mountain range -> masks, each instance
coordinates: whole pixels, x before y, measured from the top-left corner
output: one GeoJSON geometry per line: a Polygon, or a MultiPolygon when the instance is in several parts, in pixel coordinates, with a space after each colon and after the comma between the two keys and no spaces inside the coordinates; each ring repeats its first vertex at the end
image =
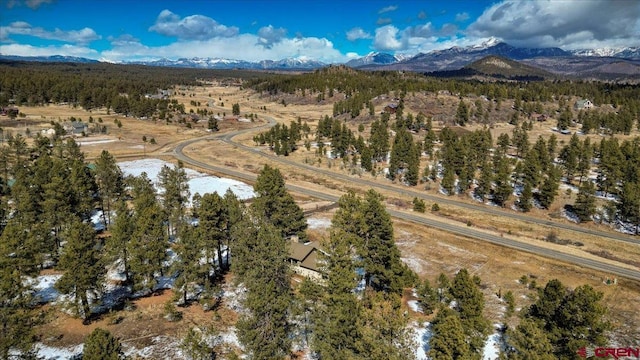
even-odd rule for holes
{"type": "MultiPolygon", "coordinates": [[[[458,70],[487,56],[497,56],[517,61],[562,76],[570,76],[584,78],[595,78],[611,80],[626,78],[640,79],[640,47],[587,49],[568,51],[558,48],[525,48],[515,47],[493,38],[482,43],[466,47],[457,47],[418,54],[410,57],[377,52],[370,53],[363,57],[347,61],[346,66],[366,70],[397,70],[417,72],[432,72],[458,70]]],[[[163,59],[143,61],[132,61],[126,63],[154,66],[215,69],[293,70],[312,70],[329,65],[324,63],[304,57],[278,60],[264,60],[255,62],[220,58],[199,58],[163,59]]],[[[6,56],[0,54],[0,59],[18,61],[63,62],[90,63],[99,62],[96,60],[67,56],[33,57],[6,56]]]]}

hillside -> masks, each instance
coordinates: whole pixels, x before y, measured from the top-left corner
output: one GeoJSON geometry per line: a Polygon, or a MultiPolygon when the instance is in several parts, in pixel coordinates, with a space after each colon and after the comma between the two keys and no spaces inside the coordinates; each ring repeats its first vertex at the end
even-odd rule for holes
{"type": "Polygon", "coordinates": [[[429,76],[444,78],[473,78],[477,77],[498,79],[519,80],[540,80],[557,78],[553,73],[503,57],[491,55],[476,61],[458,70],[442,71],[438,71],[426,73],[429,76]]]}

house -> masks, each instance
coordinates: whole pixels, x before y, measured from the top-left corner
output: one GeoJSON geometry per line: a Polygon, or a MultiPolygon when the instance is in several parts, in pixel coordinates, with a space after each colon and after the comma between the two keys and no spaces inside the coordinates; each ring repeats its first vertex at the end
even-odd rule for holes
{"type": "Polygon", "coordinates": [[[80,136],[85,135],[88,133],[89,127],[88,129],[88,124],[82,122],[74,121],[72,122],[67,122],[63,124],[63,129],[67,132],[65,133],[73,135],[76,136],[80,136]]]}
{"type": "Polygon", "coordinates": [[[289,262],[293,271],[297,274],[304,276],[313,280],[322,280],[322,274],[319,266],[318,255],[321,250],[317,242],[312,242],[302,243],[297,241],[297,239],[293,239],[288,243],[290,244],[289,253],[289,262]]]}
{"type": "Polygon", "coordinates": [[[385,106],[384,111],[390,114],[395,114],[397,110],[398,105],[393,103],[392,103],[385,106]]]}
{"type": "Polygon", "coordinates": [[[17,117],[18,113],[19,115],[19,110],[17,107],[13,106],[7,106],[5,107],[0,107],[0,115],[3,115],[11,117],[17,117]]]}
{"type": "Polygon", "coordinates": [[[547,120],[548,117],[546,115],[537,113],[536,114],[535,112],[530,114],[530,119],[534,121],[542,122],[547,120]]]}
{"type": "Polygon", "coordinates": [[[594,107],[593,103],[590,100],[584,99],[580,100],[579,100],[574,103],[574,109],[577,110],[590,109],[594,107]]]}

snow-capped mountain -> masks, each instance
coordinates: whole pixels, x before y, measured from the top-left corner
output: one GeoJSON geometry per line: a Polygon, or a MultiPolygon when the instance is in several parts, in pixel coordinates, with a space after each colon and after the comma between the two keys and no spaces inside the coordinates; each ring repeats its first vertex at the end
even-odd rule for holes
{"type": "Polygon", "coordinates": [[[571,51],[572,54],[576,56],[601,57],[608,57],[629,58],[636,59],[640,58],[640,47],[622,47],[620,48],[608,48],[586,49],[580,49],[571,51]]]}
{"type": "Polygon", "coordinates": [[[370,65],[380,65],[396,63],[405,59],[405,57],[401,55],[393,55],[385,53],[375,52],[371,52],[368,54],[360,58],[349,60],[345,65],[356,68],[361,66],[370,65]]]}
{"type": "Polygon", "coordinates": [[[292,58],[277,60],[264,60],[256,62],[241,60],[221,58],[197,58],[181,58],[176,60],[164,59],[149,61],[137,61],[133,63],[151,66],[182,67],[212,69],[262,69],[271,70],[284,69],[288,70],[303,69],[314,69],[327,65],[321,62],[302,57],[298,58],[292,58]]]}

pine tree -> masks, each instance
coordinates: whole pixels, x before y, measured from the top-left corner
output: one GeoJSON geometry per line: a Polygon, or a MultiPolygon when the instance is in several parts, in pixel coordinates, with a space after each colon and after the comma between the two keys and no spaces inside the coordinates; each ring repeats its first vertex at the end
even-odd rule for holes
{"type": "Polygon", "coordinates": [[[484,343],[484,339],[489,326],[483,315],[484,303],[484,297],[478,286],[470,276],[466,269],[461,269],[455,276],[449,292],[454,299],[456,303],[455,307],[464,326],[469,345],[472,351],[480,351],[484,343]]]}
{"type": "Polygon", "coordinates": [[[134,289],[138,290],[143,289],[153,289],[156,283],[155,276],[156,272],[162,274],[164,269],[163,263],[166,257],[166,251],[168,244],[166,233],[164,230],[164,218],[162,208],[156,203],[151,203],[147,207],[139,208],[136,207],[134,217],[134,227],[135,229],[129,242],[129,252],[131,259],[129,263],[134,289]]]}
{"type": "Polygon", "coordinates": [[[361,209],[364,228],[362,239],[362,246],[359,252],[363,260],[366,284],[376,290],[400,293],[405,285],[402,278],[405,272],[410,271],[400,260],[400,254],[393,238],[393,227],[390,216],[386,210],[380,194],[370,189],[365,196],[361,209]]]}
{"type": "Polygon", "coordinates": [[[493,180],[493,173],[492,169],[490,165],[487,161],[484,161],[480,168],[480,177],[478,180],[477,186],[474,190],[475,195],[481,198],[482,201],[484,202],[486,196],[491,193],[491,188],[493,180]]]}
{"type": "Polygon", "coordinates": [[[452,195],[456,192],[454,192],[455,182],[455,173],[453,169],[449,166],[448,166],[444,168],[443,177],[441,181],[441,185],[443,189],[447,192],[447,195],[452,195]]]}
{"type": "Polygon", "coordinates": [[[433,288],[430,283],[428,279],[426,279],[417,287],[416,292],[418,296],[418,300],[421,308],[426,315],[431,314],[435,310],[439,300],[437,289],[433,288]]]}
{"type": "Polygon", "coordinates": [[[125,276],[125,283],[130,283],[130,273],[129,264],[131,256],[129,250],[129,242],[135,230],[135,224],[133,220],[133,216],[131,212],[128,208],[126,202],[121,200],[116,204],[116,218],[110,232],[111,236],[106,240],[106,248],[109,260],[114,261],[121,260],[123,267],[123,273],[125,276]]]}
{"type": "Polygon", "coordinates": [[[63,275],[55,285],[62,293],[73,295],[75,298],[81,315],[85,321],[89,319],[91,313],[90,310],[87,293],[90,291],[96,292],[100,290],[101,286],[101,280],[105,273],[105,269],[101,260],[100,255],[96,249],[96,239],[95,232],[90,225],[83,223],[76,219],[72,221],[68,229],[64,232],[63,236],[66,241],[59,264],[59,268],[65,271],[63,275]]]}
{"type": "Polygon", "coordinates": [[[24,229],[15,219],[10,219],[0,238],[0,327],[2,335],[0,337],[0,358],[9,359],[9,351],[19,350],[23,354],[28,355],[33,349],[33,345],[36,340],[34,328],[37,324],[35,310],[33,304],[34,299],[29,295],[31,290],[29,284],[23,280],[25,276],[35,276],[38,270],[33,251],[26,243],[28,229],[24,229]]]}
{"type": "Polygon", "coordinates": [[[107,150],[103,150],[100,156],[95,163],[95,177],[102,203],[103,215],[103,220],[108,229],[111,223],[111,214],[112,206],[119,198],[124,191],[123,175],[114,158],[107,150]]]}
{"type": "Polygon", "coordinates": [[[180,227],[179,240],[175,247],[177,254],[180,260],[173,263],[172,270],[179,275],[175,281],[174,289],[181,298],[181,301],[185,306],[189,303],[188,294],[195,292],[197,285],[203,283],[208,274],[208,269],[203,267],[200,262],[203,254],[202,244],[197,237],[195,228],[187,226],[180,227]]]}
{"type": "Polygon", "coordinates": [[[493,193],[493,201],[497,204],[504,207],[506,202],[509,198],[512,192],[512,188],[510,180],[510,176],[511,174],[509,162],[506,157],[502,157],[499,161],[497,171],[494,178],[495,186],[493,193]]]}
{"type": "Polygon", "coordinates": [[[466,103],[461,99],[459,102],[456,113],[456,123],[464,127],[469,120],[469,109],[466,103]]]}
{"type": "Polygon", "coordinates": [[[307,224],[302,209],[295,202],[293,198],[286,190],[284,179],[279,170],[266,164],[258,176],[254,189],[257,195],[252,205],[252,207],[260,213],[281,232],[282,236],[289,237],[294,235],[298,237],[301,242],[307,238],[306,233],[307,224]]]}
{"type": "Polygon", "coordinates": [[[253,359],[283,359],[289,354],[291,345],[291,326],[288,317],[292,299],[289,268],[287,263],[288,255],[288,249],[287,240],[282,237],[281,231],[256,214],[258,216],[243,222],[244,232],[239,241],[235,255],[233,265],[239,281],[245,284],[248,291],[244,305],[249,312],[240,318],[237,325],[239,339],[253,359]]]}
{"type": "Polygon", "coordinates": [[[617,205],[622,219],[631,224],[635,224],[635,233],[639,235],[640,223],[640,183],[626,182],[623,186],[620,196],[620,200],[617,205]]]}
{"type": "Polygon", "coordinates": [[[553,347],[544,331],[540,328],[536,322],[531,319],[523,318],[515,329],[509,329],[507,333],[510,346],[506,353],[506,358],[512,360],[524,360],[528,359],[551,360],[555,359],[553,352],[553,347]]]}
{"type": "Polygon", "coordinates": [[[96,328],[89,334],[85,340],[83,349],[82,358],[84,360],[116,360],[125,358],[122,349],[122,347],[118,339],[113,336],[109,331],[101,328],[96,328]]]}
{"type": "Polygon", "coordinates": [[[532,187],[529,183],[525,183],[522,193],[519,198],[518,201],[518,205],[520,209],[524,212],[528,212],[531,210],[532,206],[531,201],[533,197],[532,187]]]}
{"type": "Polygon", "coordinates": [[[527,309],[523,311],[526,317],[540,323],[541,327],[546,334],[553,347],[553,353],[556,358],[572,358],[580,347],[601,346],[606,343],[605,333],[610,329],[610,323],[605,319],[606,308],[601,302],[604,294],[596,291],[588,285],[581,286],[572,291],[567,289],[559,280],[555,279],[548,282],[543,290],[539,292],[538,300],[527,309]]]}
{"type": "Polygon", "coordinates": [[[431,359],[436,360],[467,359],[471,358],[471,351],[465,335],[464,327],[458,315],[454,312],[445,308],[437,314],[432,326],[433,335],[430,341],[430,349],[428,354],[431,359]]]}
{"type": "Polygon", "coordinates": [[[578,194],[575,203],[573,207],[574,211],[582,223],[583,222],[591,220],[591,216],[595,214],[596,209],[595,196],[595,187],[591,181],[587,181],[580,186],[578,194]]]}
{"type": "MultiPolygon", "coordinates": [[[[350,234],[334,224],[329,241],[323,242],[324,253],[320,253],[320,261],[323,265],[323,271],[326,277],[326,290],[315,309],[314,313],[315,325],[311,345],[313,350],[322,358],[333,359],[349,359],[357,357],[363,350],[362,345],[361,313],[362,308],[352,291],[356,287],[355,267],[353,261],[353,248],[358,241],[354,234],[350,234]]],[[[334,219],[339,216],[335,214],[334,219]]]]}
{"type": "Polygon", "coordinates": [[[548,169],[547,174],[545,178],[538,194],[538,199],[540,204],[543,208],[548,209],[554,201],[557,191],[559,187],[560,177],[560,171],[555,165],[551,165],[548,169]]]}
{"type": "Polygon", "coordinates": [[[199,210],[199,220],[198,229],[199,237],[203,243],[199,246],[205,250],[206,257],[208,264],[214,272],[218,272],[218,266],[222,270],[226,269],[222,264],[222,254],[225,244],[228,243],[227,232],[229,217],[224,199],[214,192],[203,194],[199,210]]]}
{"type": "Polygon", "coordinates": [[[189,187],[187,177],[182,163],[180,161],[173,169],[167,166],[163,166],[158,176],[160,186],[165,190],[161,194],[163,207],[169,221],[169,228],[168,235],[171,236],[175,234],[179,225],[183,223],[186,205],[190,196],[189,187]]]}

